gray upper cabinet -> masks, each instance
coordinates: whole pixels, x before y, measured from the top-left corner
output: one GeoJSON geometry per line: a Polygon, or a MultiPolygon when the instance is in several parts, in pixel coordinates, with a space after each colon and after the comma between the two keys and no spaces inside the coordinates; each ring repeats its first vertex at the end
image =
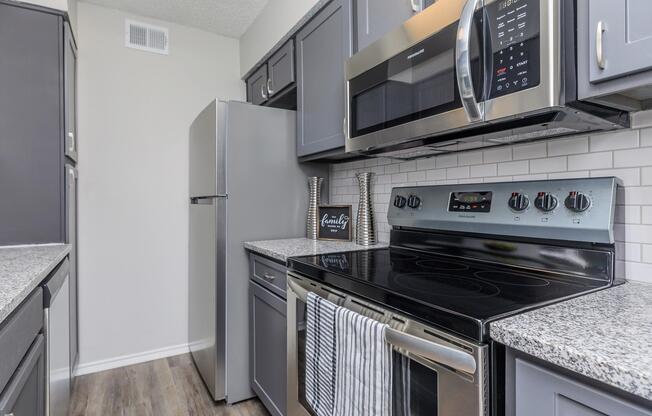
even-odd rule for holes
{"type": "Polygon", "coordinates": [[[247,93],[248,101],[255,105],[260,105],[265,103],[268,99],[267,84],[268,81],[267,66],[263,65],[253,74],[247,79],[247,93]]]}
{"type": "Polygon", "coordinates": [[[64,172],[63,104],[63,53],[64,25],[62,16],[52,13],[37,11],[25,6],[0,2],[0,71],[2,86],[0,96],[0,203],[0,245],[63,242],[65,237],[63,176],[64,172]]]}
{"type": "Polygon", "coordinates": [[[268,82],[267,87],[268,97],[272,99],[286,88],[295,82],[294,42],[291,38],[287,43],[274,53],[267,63],[268,82]]]}
{"type": "Polygon", "coordinates": [[[77,47],[69,24],[65,24],[64,57],[64,71],[65,77],[64,81],[65,109],[65,155],[75,162],[77,161],[77,114],[76,110],[77,104],[77,47]]]}
{"type": "Polygon", "coordinates": [[[649,87],[652,83],[652,27],[649,23],[649,18],[652,14],[652,3],[648,0],[578,0],[577,22],[578,26],[578,98],[614,106],[631,111],[650,107],[652,91],[649,87]]]}
{"type": "Polygon", "coordinates": [[[595,32],[590,41],[590,50],[594,51],[594,58],[590,67],[590,82],[595,83],[652,68],[652,25],[650,25],[650,16],[652,16],[652,3],[648,0],[589,0],[589,25],[595,32]]]}
{"type": "Polygon", "coordinates": [[[299,157],[304,157],[343,148],[345,142],[343,125],[344,121],[345,93],[344,63],[352,51],[352,9],[351,0],[334,0],[325,7],[305,26],[296,34],[297,76],[297,153],[299,157]]]}
{"type": "Polygon", "coordinates": [[[404,22],[434,2],[434,0],[354,0],[355,16],[355,28],[354,32],[356,37],[355,50],[360,51],[383,36],[383,35],[399,26],[404,22]]]}

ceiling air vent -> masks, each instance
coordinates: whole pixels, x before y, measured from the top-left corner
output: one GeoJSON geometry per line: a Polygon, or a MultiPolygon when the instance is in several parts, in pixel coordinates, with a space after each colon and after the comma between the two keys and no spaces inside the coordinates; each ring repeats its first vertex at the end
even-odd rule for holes
{"type": "Polygon", "coordinates": [[[126,20],[125,25],[125,46],[132,48],[162,54],[169,54],[169,49],[168,28],[160,27],[144,23],[130,20],[126,20]]]}

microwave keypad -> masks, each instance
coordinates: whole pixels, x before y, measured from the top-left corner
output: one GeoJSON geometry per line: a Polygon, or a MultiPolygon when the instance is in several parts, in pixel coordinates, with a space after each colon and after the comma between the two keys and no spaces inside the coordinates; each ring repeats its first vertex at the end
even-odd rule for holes
{"type": "Polygon", "coordinates": [[[540,79],[539,56],[540,51],[539,38],[539,0],[501,0],[489,5],[486,9],[493,54],[488,58],[494,62],[487,69],[492,71],[489,98],[494,98],[533,87],[539,84],[540,79]]]}

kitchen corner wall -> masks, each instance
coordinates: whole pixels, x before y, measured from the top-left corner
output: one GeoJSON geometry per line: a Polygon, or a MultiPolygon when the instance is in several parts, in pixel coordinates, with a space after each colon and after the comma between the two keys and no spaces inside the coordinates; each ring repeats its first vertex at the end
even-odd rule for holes
{"type": "Polygon", "coordinates": [[[78,9],[78,38],[79,50],[78,73],[79,197],[79,243],[80,371],[89,372],[187,350],[188,190],[188,130],[192,120],[214,98],[239,99],[244,98],[244,86],[239,77],[239,41],[199,30],[131,15],[115,10],[80,2],[78,9]],[[170,55],[162,55],[125,48],[125,17],[168,27],[170,39],[170,55]]]}
{"type": "Polygon", "coordinates": [[[404,186],[512,181],[609,176],[620,177],[625,184],[618,196],[615,229],[617,244],[617,274],[631,280],[652,282],[652,111],[635,114],[633,118],[633,129],[629,130],[539,141],[525,144],[490,148],[411,161],[399,162],[383,158],[330,165],[330,189],[331,203],[352,204],[354,214],[357,208],[358,192],[356,173],[370,171],[376,173],[373,188],[374,207],[378,233],[380,241],[388,241],[390,228],[387,222],[387,211],[392,187],[404,186]]]}

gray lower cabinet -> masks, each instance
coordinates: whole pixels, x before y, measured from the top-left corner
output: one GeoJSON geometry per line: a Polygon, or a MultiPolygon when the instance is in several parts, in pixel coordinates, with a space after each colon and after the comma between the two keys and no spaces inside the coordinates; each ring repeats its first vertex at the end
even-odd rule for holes
{"type": "MultiPolygon", "coordinates": [[[[616,416],[652,416],[652,409],[641,404],[635,403],[593,385],[589,385],[584,382],[567,375],[563,375],[550,368],[542,366],[518,355],[508,365],[508,369],[512,367],[512,372],[508,371],[508,386],[512,386],[514,399],[507,408],[506,415],[511,416],[616,416]],[[509,381],[510,375],[514,378],[509,381]]],[[[507,397],[512,397],[508,392],[507,397]]]]}
{"type": "Polygon", "coordinates": [[[313,156],[317,154],[343,148],[345,143],[344,130],[345,87],[344,68],[345,60],[352,54],[352,7],[351,0],[334,0],[329,3],[308,23],[296,34],[297,82],[297,153],[299,157],[313,156]]]}
{"type": "Polygon", "coordinates": [[[46,373],[44,356],[45,352],[45,340],[42,334],[43,324],[43,291],[38,287],[14,312],[0,324],[0,415],[31,416],[41,416],[45,414],[45,399],[46,373]]]}
{"type": "Polygon", "coordinates": [[[45,382],[46,378],[45,369],[45,344],[43,335],[38,335],[21,364],[16,371],[10,384],[8,385],[0,398],[0,415],[23,416],[45,416],[45,382]]]}
{"type": "MultiPolygon", "coordinates": [[[[278,294],[278,290],[272,291],[272,284],[263,286],[253,270],[250,285],[250,372],[251,386],[269,412],[274,416],[285,416],[287,411],[287,394],[286,319],[286,300],[278,294]]],[[[260,272],[267,273],[269,277],[279,269],[286,267],[252,254],[252,265],[257,264],[260,272]],[[258,260],[263,260],[274,264],[272,270],[258,260]]]]}
{"type": "Polygon", "coordinates": [[[648,0],[579,0],[577,13],[578,25],[578,98],[613,105],[617,105],[626,110],[635,110],[649,107],[652,93],[649,87],[652,81],[652,27],[649,23],[649,18],[652,14],[652,3],[648,0]]]}

